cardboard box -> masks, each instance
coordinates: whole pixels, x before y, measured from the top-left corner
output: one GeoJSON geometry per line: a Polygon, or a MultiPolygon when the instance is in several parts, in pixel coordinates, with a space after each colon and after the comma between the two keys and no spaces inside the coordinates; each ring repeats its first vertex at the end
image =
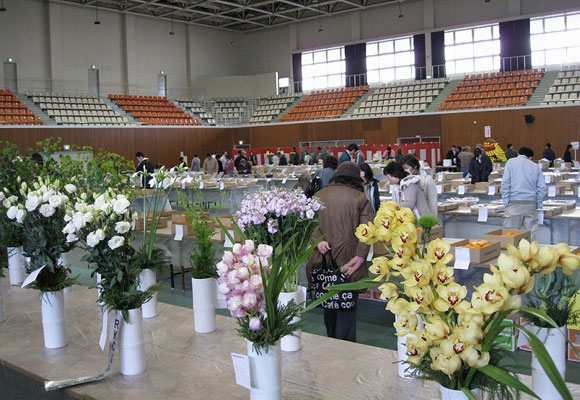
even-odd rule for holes
{"type": "MultiPolygon", "coordinates": [[[[226,230],[234,232],[233,233],[234,241],[236,242],[240,242],[241,238],[236,229],[234,229],[234,223],[231,215],[227,215],[229,216],[224,216],[218,217],[218,220],[223,224],[226,229],[226,230]]],[[[226,234],[225,232],[219,224],[217,224],[216,229],[219,230],[221,239],[223,241],[227,240],[226,239],[226,234]]]]}
{"type": "MultiPolygon", "coordinates": [[[[138,218],[135,222],[135,231],[143,231],[144,229],[144,219],[142,218],[138,218]]],[[[158,224],[157,229],[160,229],[167,228],[169,219],[165,217],[161,217],[158,224]]],[[[147,222],[147,227],[149,231],[152,223],[152,219],[150,217],[147,222]]]]}
{"type": "MultiPolygon", "coordinates": [[[[431,236],[429,241],[435,240],[435,239],[439,238],[443,238],[443,227],[439,225],[438,225],[431,227],[431,236]]],[[[419,227],[417,230],[417,243],[419,244],[423,244],[422,235],[423,232],[419,230],[419,227]]]]}
{"type": "Polygon", "coordinates": [[[565,162],[562,160],[554,160],[554,167],[557,168],[561,169],[566,168],[571,168],[572,164],[569,162],[565,162]]]}
{"type": "Polygon", "coordinates": [[[561,181],[562,180],[562,176],[559,174],[545,174],[544,176],[544,180],[546,184],[555,184],[561,181]]]}
{"type": "Polygon", "coordinates": [[[463,173],[464,172],[445,172],[444,175],[444,180],[451,180],[462,179],[464,178],[463,173]]]}
{"type": "Polygon", "coordinates": [[[485,207],[477,205],[474,205],[470,206],[471,214],[472,215],[479,215],[479,209],[482,208],[487,208],[488,210],[488,217],[495,216],[499,216],[503,215],[504,209],[503,204],[486,204],[485,207]]]}
{"type": "Polygon", "coordinates": [[[559,200],[546,200],[542,203],[546,206],[553,206],[562,207],[564,211],[570,210],[574,210],[575,209],[577,204],[576,200],[563,200],[557,199],[559,200]]]}
{"type": "Polygon", "coordinates": [[[527,230],[507,229],[498,229],[484,234],[484,240],[499,240],[502,249],[507,249],[508,245],[510,244],[517,247],[522,239],[525,239],[531,242],[531,232],[527,230]],[[518,234],[515,236],[506,236],[505,234],[509,232],[515,232],[518,234]]]}
{"type": "Polygon", "coordinates": [[[541,209],[544,213],[544,217],[551,217],[555,215],[561,214],[563,211],[563,207],[559,206],[546,206],[541,209]]]}
{"type": "MultiPolygon", "coordinates": [[[[170,218],[174,215],[179,213],[179,211],[175,210],[160,210],[161,212],[161,216],[164,217],[170,218]]],[[[155,217],[154,216],[154,214],[152,211],[148,213],[148,217],[151,218],[155,217]]],[[[160,211],[156,212],[159,213],[159,212],[160,211]]]]}
{"type": "Polygon", "coordinates": [[[462,179],[457,179],[452,181],[451,182],[452,188],[455,189],[462,185],[464,186],[471,185],[470,180],[462,179]]]}
{"type": "Polygon", "coordinates": [[[486,193],[489,195],[493,195],[500,196],[501,194],[501,184],[493,183],[489,183],[487,187],[487,189],[485,189],[485,193],[486,193]]]}
{"type": "Polygon", "coordinates": [[[519,318],[515,315],[513,318],[508,317],[508,318],[503,320],[501,324],[504,328],[499,334],[495,341],[498,346],[499,347],[509,351],[513,352],[517,349],[518,335],[518,331],[512,326],[508,326],[518,322],[519,318]]]}
{"type": "Polygon", "coordinates": [[[475,188],[475,186],[471,184],[461,184],[456,187],[458,195],[462,195],[461,192],[461,190],[463,190],[463,194],[470,193],[474,192],[475,188]]]}
{"type": "Polygon", "coordinates": [[[175,236],[176,232],[176,225],[182,226],[183,232],[183,236],[186,237],[192,237],[193,235],[193,228],[190,224],[186,223],[186,224],[175,223],[171,222],[171,228],[172,236],[175,236]]]}
{"type": "Polygon", "coordinates": [[[189,224],[189,223],[185,214],[183,213],[176,213],[171,216],[171,220],[173,224],[189,224]]]}
{"type": "Polygon", "coordinates": [[[483,191],[487,192],[488,188],[490,184],[489,182],[476,182],[475,185],[475,190],[479,191],[483,191]]]}
{"type": "MultiPolygon", "coordinates": [[[[495,240],[487,240],[490,244],[482,248],[477,249],[469,248],[470,260],[470,264],[480,264],[486,261],[494,259],[499,257],[501,250],[501,246],[499,241],[495,240]]],[[[456,249],[465,245],[469,244],[470,239],[465,239],[454,243],[451,245],[451,249],[455,260],[456,258],[456,249]]]]}
{"type": "Polygon", "coordinates": [[[448,193],[452,191],[452,184],[450,183],[438,183],[436,186],[438,195],[439,194],[444,193],[448,193]]]}
{"type": "Polygon", "coordinates": [[[543,159],[538,161],[538,165],[541,167],[542,171],[548,170],[550,164],[549,161],[543,159]]]}
{"type": "Polygon", "coordinates": [[[441,212],[457,209],[459,208],[459,203],[451,203],[445,202],[443,203],[439,203],[438,206],[438,211],[441,212]]]}

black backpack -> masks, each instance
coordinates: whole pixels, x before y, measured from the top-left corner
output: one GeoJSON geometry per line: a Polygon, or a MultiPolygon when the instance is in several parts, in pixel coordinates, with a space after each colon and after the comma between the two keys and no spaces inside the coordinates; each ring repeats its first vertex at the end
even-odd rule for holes
{"type": "Polygon", "coordinates": [[[315,193],[319,191],[320,190],[321,180],[319,176],[315,175],[310,181],[308,186],[305,191],[305,195],[309,198],[313,197],[315,193]]]}

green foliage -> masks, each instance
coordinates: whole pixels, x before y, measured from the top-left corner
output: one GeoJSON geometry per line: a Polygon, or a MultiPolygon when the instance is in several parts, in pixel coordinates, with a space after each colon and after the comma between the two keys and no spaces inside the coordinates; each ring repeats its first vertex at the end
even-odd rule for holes
{"type": "Polygon", "coordinates": [[[148,249],[143,245],[139,250],[135,252],[131,260],[132,267],[141,271],[146,269],[150,269],[156,271],[161,271],[169,266],[170,261],[168,257],[162,249],[156,247],[152,248],[150,253],[148,253],[148,249]]]}
{"type": "Polygon", "coordinates": [[[195,246],[195,250],[190,253],[190,262],[192,269],[192,277],[196,279],[217,278],[218,276],[215,265],[217,260],[215,249],[211,240],[214,232],[214,225],[207,212],[203,202],[191,206],[186,209],[186,215],[193,229],[193,235],[196,240],[195,246]]]}
{"type": "Polygon", "coordinates": [[[419,217],[418,224],[419,226],[426,230],[429,229],[438,224],[438,220],[435,216],[431,215],[425,215],[420,218],[419,217]]]}
{"type": "MultiPolygon", "coordinates": [[[[130,191],[132,185],[130,176],[127,172],[134,169],[133,162],[116,153],[111,153],[101,149],[93,155],[92,159],[87,162],[85,177],[88,189],[94,192],[101,193],[108,187],[113,187],[122,192],[126,193],[130,191]]],[[[86,150],[93,149],[87,146],[86,150]]]]}

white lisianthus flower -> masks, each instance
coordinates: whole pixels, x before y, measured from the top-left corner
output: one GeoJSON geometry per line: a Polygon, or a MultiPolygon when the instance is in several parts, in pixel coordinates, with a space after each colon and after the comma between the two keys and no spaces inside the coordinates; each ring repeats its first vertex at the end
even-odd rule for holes
{"type": "Polygon", "coordinates": [[[74,185],[70,184],[66,184],[64,188],[69,194],[71,194],[75,193],[77,189],[74,185]]]}
{"type": "Polygon", "coordinates": [[[10,199],[4,199],[2,203],[5,208],[10,208],[12,204],[9,200],[10,199]]]}
{"type": "Polygon", "coordinates": [[[79,230],[85,227],[88,221],[86,219],[83,213],[79,211],[79,212],[74,213],[73,218],[72,216],[72,221],[76,229],[79,230]]]}
{"type": "Polygon", "coordinates": [[[157,180],[154,176],[150,178],[149,183],[150,188],[157,188],[158,186],[157,180]]]}
{"type": "Polygon", "coordinates": [[[66,223],[67,221],[67,223],[72,221],[72,216],[68,214],[65,214],[64,219],[66,223]]]}
{"type": "Polygon", "coordinates": [[[59,195],[52,195],[48,200],[48,202],[52,207],[57,208],[61,206],[63,202],[63,200],[61,196],[59,195]]]}
{"type": "Polygon", "coordinates": [[[120,215],[125,214],[128,210],[130,203],[126,198],[122,198],[113,201],[113,210],[116,214],[120,215]]]}
{"type": "Polygon", "coordinates": [[[35,195],[31,194],[29,194],[26,200],[25,205],[27,211],[30,212],[34,211],[41,203],[41,198],[35,195]]]}
{"type": "Polygon", "coordinates": [[[49,204],[44,204],[40,206],[39,211],[44,217],[48,218],[55,214],[55,208],[53,207],[49,204]]]}
{"type": "Polygon", "coordinates": [[[97,232],[92,232],[88,234],[86,241],[88,246],[92,248],[96,246],[100,241],[96,233],[97,232]]]}
{"type": "Polygon", "coordinates": [[[101,210],[101,209],[107,202],[104,194],[100,194],[95,200],[94,203],[94,207],[97,209],[101,210]]]}
{"type": "Polygon", "coordinates": [[[122,222],[117,222],[115,226],[115,231],[120,234],[124,234],[130,230],[131,229],[131,225],[130,223],[125,221],[120,221],[122,222]]]}
{"type": "Polygon", "coordinates": [[[27,214],[25,210],[19,208],[16,214],[16,219],[17,223],[18,223],[22,224],[27,214]]]}
{"type": "Polygon", "coordinates": [[[56,194],[55,193],[52,189],[48,191],[44,193],[43,192],[42,201],[45,203],[49,201],[50,197],[51,197],[56,194]]]}
{"type": "Polygon", "coordinates": [[[100,241],[104,240],[106,236],[104,231],[101,229],[97,229],[95,232],[96,235],[99,240],[100,241]]]}
{"type": "Polygon", "coordinates": [[[67,243],[73,243],[78,241],[79,240],[77,236],[73,233],[69,233],[66,238],[67,243]]]}
{"type": "Polygon", "coordinates": [[[65,226],[62,231],[63,233],[68,234],[75,233],[76,231],[76,229],[73,222],[71,221],[65,225],[65,226]]]}
{"type": "Polygon", "coordinates": [[[18,197],[14,195],[13,195],[9,197],[8,196],[8,200],[13,204],[17,202],[18,201],[18,197]]]}
{"type": "Polygon", "coordinates": [[[12,220],[14,220],[16,217],[18,211],[18,207],[16,206],[12,206],[8,209],[7,213],[7,217],[12,220]]]}
{"type": "Polygon", "coordinates": [[[124,237],[120,236],[114,236],[108,241],[108,245],[111,250],[114,250],[120,247],[124,244],[125,240],[124,237]]]}

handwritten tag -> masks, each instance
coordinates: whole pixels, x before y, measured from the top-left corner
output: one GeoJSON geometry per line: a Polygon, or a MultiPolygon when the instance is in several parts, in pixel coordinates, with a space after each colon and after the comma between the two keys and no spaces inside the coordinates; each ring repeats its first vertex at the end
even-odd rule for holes
{"type": "Polygon", "coordinates": [[[225,183],[222,181],[221,183],[220,181],[219,190],[223,191],[225,188],[225,183]]]}
{"type": "Polygon", "coordinates": [[[250,364],[249,357],[246,355],[234,353],[231,353],[234,369],[236,380],[236,384],[244,387],[248,389],[252,388],[251,387],[250,372],[250,364]]]}
{"type": "Polygon", "coordinates": [[[484,207],[482,207],[478,209],[478,222],[487,222],[488,220],[488,208],[484,207]]]}
{"type": "Polygon", "coordinates": [[[577,197],[580,197],[580,188],[579,186],[577,193],[577,197]]]}
{"type": "Polygon", "coordinates": [[[465,187],[464,185],[460,185],[459,187],[458,185],[458,195],[464,195],[465,193],[465,187]]]}
{"type": "Polygon", "coordinates": [[[106,343],[107,335],[107,331],[108,319],[109,315],[108,311],[104,311],[102,317],[102,329],[99,341],[99,345],[101,349],[101,351],[104,351],[106,343]]]}
{"type": "Polygon", "coordinates": [[[556,195],[556,186],[549,186],[548,189],[548,197],[555,197],[556,195]]]}
{"type": "Polygon", "coordinates": [[[131,223],[131,230],[135,230],[136,228],[136,223],[134,219],[133,219],[131,223]]]}
{"type": "Polygon", "coordinates": [[[496,187],[494,186],[489,186],[488,191],[488,195],[495,195],[496,193],[496,187]]]}
{"type": "Polygon", "coordinates": [[[42,266],[42,267],[32,272],[24,281],[21,287],[23,288],[32,283],[35,281],[40,273],[46,266],[42,266]]]}
{"type": "Polygon", "coordinates": [[[470,249],[468,248],[459,247],[455,247],[455,258],[454,269],[467,270],[469,267],[471,261],[470,260],[470,249]]]}
{"type": "Polygon", "coordinates": [[[443,189],[442,186],[443,185],[436,185],[437,194],[442,194],[443,189]]]}
{"type": "Polygon", "coordinates": [[[184,229],[183,225],[177,224],[175,226],[175,235],[174,240],[177,241],[182,241],[184,236],[184,229]]]}
{"type": "Polygon", "coordinates": [[[199,185],[199,189],[203,189],[204,187],[204,182],[202,181],[200,181],[199,185]]]}
{"type": "Polygon", "coordinates": [[[543,210],[539,210],[537,213],[538,224],[541,225],[545,224],[544,223],[544,212],[543,210]]]}

